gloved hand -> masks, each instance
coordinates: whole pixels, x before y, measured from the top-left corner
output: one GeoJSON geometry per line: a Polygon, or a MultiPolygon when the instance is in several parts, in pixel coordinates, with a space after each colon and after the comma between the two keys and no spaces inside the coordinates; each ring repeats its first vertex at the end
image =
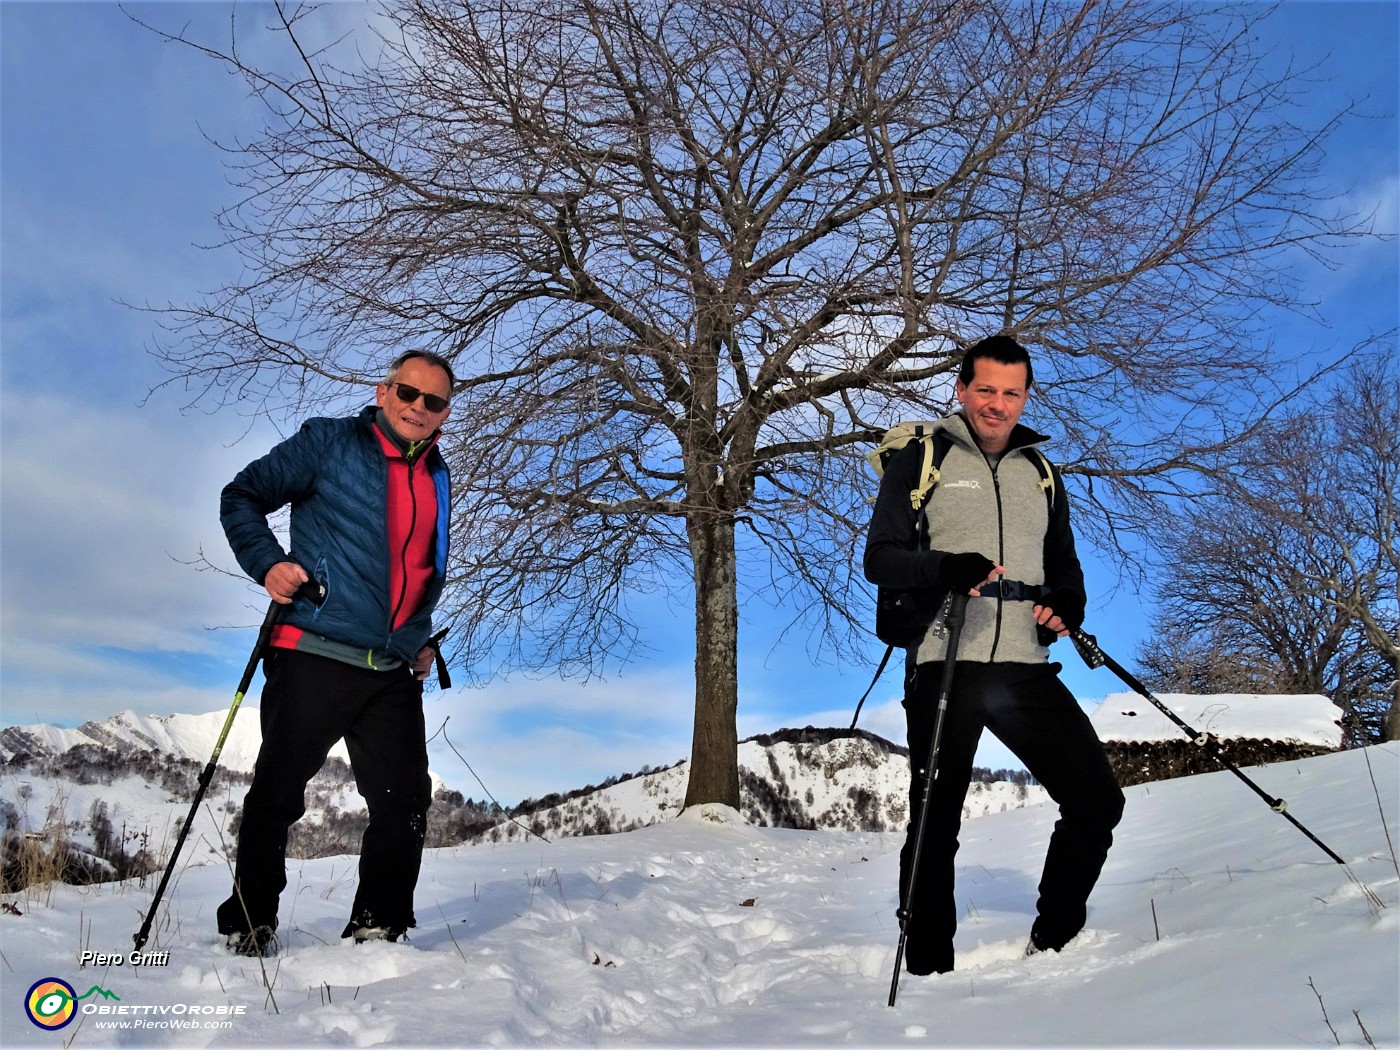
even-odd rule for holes
{"type": "Polygon", "coordinates": [[[997,564],[978,552],[943,554],[938,572],[940,586],[955,593],[965,593],[985,582],[997,564]]]}
{"type": "Polygon", "coordinates": [[[1068,590],[1056,590],[1045,596],[1035,603],[1039,607],[1048,609],[1061,620],[1068,629],[1073,630],[1079,629],[1084,622],[1086,607],[1086,600],[1084,596],[1076,592],[1068,590]]]}

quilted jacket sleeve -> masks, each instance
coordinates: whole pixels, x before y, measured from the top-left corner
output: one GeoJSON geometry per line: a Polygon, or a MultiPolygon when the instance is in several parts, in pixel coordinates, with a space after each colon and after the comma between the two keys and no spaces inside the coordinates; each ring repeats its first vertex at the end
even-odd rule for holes
{"type": "Polygon", "coordinates": [[[256,582],[261,584],[272,565],[290,559],[268,522],[268,516],[279,509],[305,498],[314,490],[321,443],[316,420],[308,420],[295,435],[280,443],[265,455],[249,464],[221,491],[220,520],[231,548],[240,566],[256,582]]]}

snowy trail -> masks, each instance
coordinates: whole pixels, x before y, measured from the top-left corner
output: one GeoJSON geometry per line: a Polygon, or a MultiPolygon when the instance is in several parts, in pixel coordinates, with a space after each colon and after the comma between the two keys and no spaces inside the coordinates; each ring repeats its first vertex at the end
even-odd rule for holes
{"type": "Polygon", "coordinates": [[[1351,752],[1248,771],[1336,850],[1387,904],[1377,913],[1339,867],[1225,773],[1129,788],[1128,811],[1091,907],[1090,928],[1063,953],[1022,958],[1053,808],[1040,805],[967,822],[959,866],[958,970],[941,978],[902,977],[897,1008],[885,1006],[897,936],[893,917],[899,835],[759,829],[735,822],[727,810],[703,812],[623,835],[432,851],[425,862],[411,944],[350,946],[338,938],[353,890],[353,857],[295,865],[284,905],[286,949],[267,964],[277,1008],[268,1000],[257,961],[228,957],[212,931],[212,911],[227,888],[223,861],[207,855],[181,874],[150,946],[171,952],[169,967],[76,969],[80,945],[124,952],[150,898],[150,887],[56,888],[50,906],[16,897],[22,916],[0,915],[4,961],[1,1012],[5,1046],[421,1046],[1309,1046],[1365,1046],[1362,1023],[1377,1047],[1400,1042],[1395,992],[1400,976],[1400,885],[1378,811],[1377,790],[1393,842],[1400,780],[1395,746],[1369,749],[1378,788],[1372,788],[1363,753],[1351,752]],[[40,1031],[23,1015],[23,991],[45,975],[112,990],[124,1006],[195,1004],[244,1008],[228,1028],[214,1031],[98,1027],[113,1015],[85,1014],[62,1033],[40,1031]]]}

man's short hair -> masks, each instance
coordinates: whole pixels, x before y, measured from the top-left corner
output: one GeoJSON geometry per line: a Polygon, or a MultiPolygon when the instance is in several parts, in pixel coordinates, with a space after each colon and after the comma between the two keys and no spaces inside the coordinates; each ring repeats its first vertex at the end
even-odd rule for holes
{"type": "Polygon", "coordinates": [[[974,377],[976,361],[980,359],[990,359],[1005,365],[1024,364],[1026,368],[1028,389],[1034,384],[1033,371],[1030,356],[1027,350],[1012,337],[1005,335],[994,335],[981,340],[966,351],[962,360],[958,377],[960,382],[965,386],[971,383],[974,377]]]}
{"type": "Polygon", "coordinates": [[[449,360],[439,354],[425,350],[410,350],[401,354],[390,364],[383,382],[387,385],[392,385],[396,380],[397,375],[403,365],[409,360],[420,359],[431,365],[441,368],[448,376],[449,384],[449,396],[455,384],[455,374],[449,360]]]}

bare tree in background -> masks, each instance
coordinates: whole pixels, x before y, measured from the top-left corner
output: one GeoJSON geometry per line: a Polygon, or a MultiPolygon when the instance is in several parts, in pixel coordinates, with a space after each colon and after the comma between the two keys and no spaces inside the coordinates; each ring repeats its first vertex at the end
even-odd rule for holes
{"type": "Polygon", "coordinates": [[[696,713],[687,803],[737,803],[738,606],[743,595],[780,603],[836,654],[867,643],[869,596],[853,565],[872,487],[856,448],[897,419],[941,414],[961,350],[984,334],[1008,330],[1037,353],[1038,426],[1061,433],[1056,455],[1078,482],[1080,532],[1105,545],[1157,518],[1160,500],[1228,467],[1230,446],[1276,401],[1259,309],[1299,299],[1287,276],[1291,253],[1325,251],[1360,229],[1328,218],[1311,182],[1324,127],[1300,130],[1293,102],[1307,85],[1261,72],[1249,28],[1264,12],[1138,1],[1001,3],[996,0],[544,0],[530,4],[401,0],[385,5],[373,31],[313,47],[348,9],[276,9],[291,65],[176,36],[230,65],[266,107],[266,134],[225,148],[246,195],[221,217],[247,275],[197,304],[174,309],[162,356],[199,398],[300,412],[374,380],[391,352],[417,345],[451,356],[461,377],[452,424],[459,553],[448,604],[460,657],[482,674],[513,665],[591,672],[638,641],[626,598],[652,588],[694,599],[696,713]],[[1228,391],[1215,382],[1222,361],[1233,369],[1228,391]]]}
{"type": "Polygon", "coordinates": [[[1345,740],[1353,746],[1400,738],[1400,480],[1400,374],[1392,338],[1330,381],[1327,401],[1264,432],[1255,441],[1256,465],[1240,474],[1231,490],[1194,504],[1171,528],[1163,529],[1163,557],[1168,569],[1161,577],[1155,637],[1144,646],[1143,659],[1157,688],[1202,692],[1294,692],[1327,694],[1344,711],[1345,740]]]}

